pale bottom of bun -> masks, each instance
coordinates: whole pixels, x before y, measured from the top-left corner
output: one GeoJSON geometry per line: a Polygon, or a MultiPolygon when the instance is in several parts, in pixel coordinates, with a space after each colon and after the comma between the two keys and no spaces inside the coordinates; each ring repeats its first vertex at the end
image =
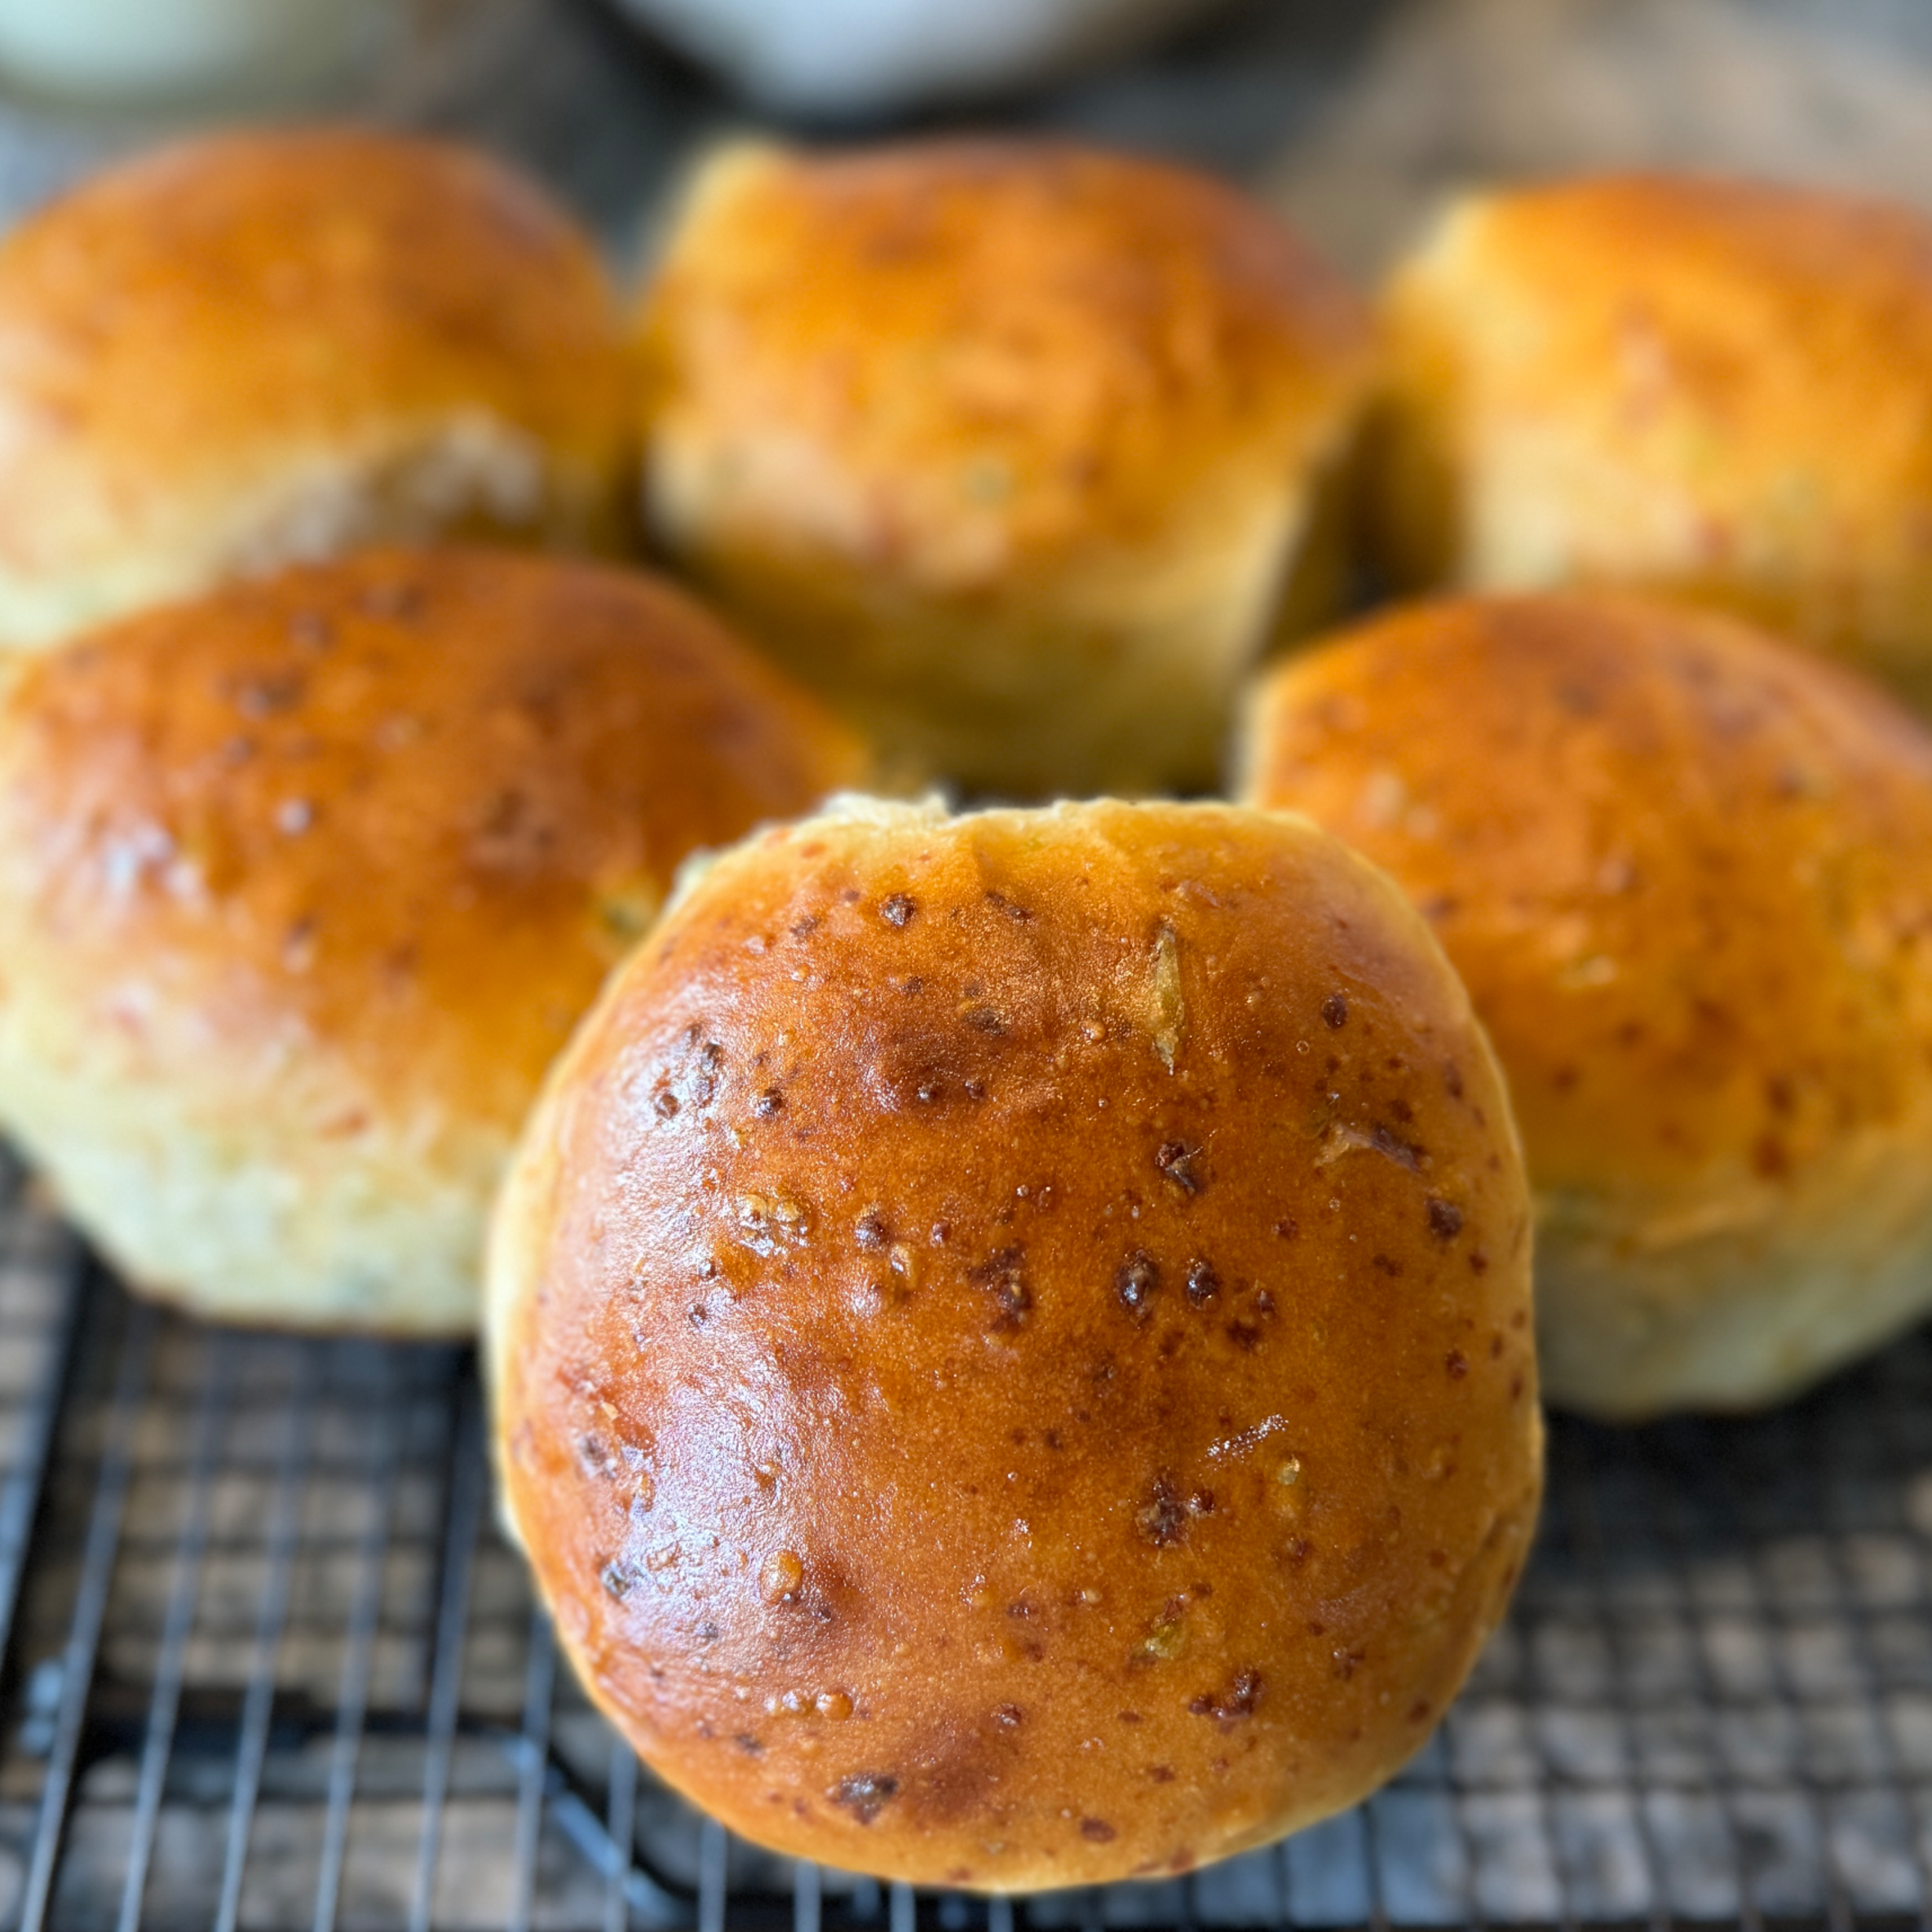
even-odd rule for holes
{"type": "Polygon", "coordinates": [[[1309,488],[1221,491],[1217,511],[1137,550],[1094,544],[953,590],[896,581],[861,563],[788,544],[777,534],[724,535],[708,527],[705,505],[665,486],[654,510],[668,547],[722,608],[792,672],[844,713],[880,753],[883,769],[902,790],[941,778],[1003,797],[1136,796],[1212,786],[1217,777],[1238,686],[1274,636],[1304,633],[1334,614],[1346,579],[1343,462],[1336,461],[1309,488]]]}
{"type": "Polygon", "coordinates": [[[478,1144],[459,1154],[431,1134],[406,1136],[376,1126],[332,1141],[291,1132],[261,1115],[212,1126],[188,1118],[173,1097],[79,1086],[70,1078],[40,1076],[15,1064],[0,1064],[4,1125],[29,1162],[50,1181],[69,1216],[136,1292],[207,1319],[291,1330],[363,1331],[403,1337],[464,1336],[476,1328],[484,1213],[505,1149],[478,1144]]]}
{"type": "Polygon", "coordinates": [[[0,649],[37,650],[140,608],[189,598],[235,577],[266,575],[292,564],[321,560],[366,544],[465,538],[532,543],[571,550],[613,554],[624,548],[615,480],[584,466],[560,465],[526,430],[470,410],[428,421],[390,425],[355,446],[266,449],[199,488],[188,488],[142,521],[123,527],[76,513],[70,538],[50,542],[51,560],[0,558],[0,649]]]}
{"type": "Polygon", "coordinates": [[[1415,590],[1445,584],[1477,592],[1539,592],[1583,588],[1629,592],[1720,610],[1860,667],[1888,683],[1921,712],[1932,712],[1932,561],[1905,535],[1903,516],[1846,527],[1845,518],[1827,515],[1813,493],[1794,489],[1781,505],[1707,502],[1687,480],[1645,474],[1550,422],[1491,435],[1471,456],[1455,448],[1450,417],[1432,410],[1384,410],[1371,416],[1364,462],[1375,505],[1366,533],[1378,566],[1395,585],[1415,590]],[[1721,561],[1712,559],[1713,530],[1729,538],[1721,561]]]}
{"type": "Polygon", "coordinates": [[[1546,1401],[1609,1420],[1636,1421],[1676,1410],[1748,1411],[1792,1396],[1903,1330],[1932,1307],[1932,1161],[1921,1148],[1894,1144],[1882,1152],[1840,1162],[1829,1189],[1814,1190],[1802,1208],[1754,1213],[1773,1196],[1771,1183],[1713,1206],[1702,1223],[1612,1234],[1598,1215],[1546,1201],[1539,1220],[1536,1250],[1540,1370],[1546,1401]]]}

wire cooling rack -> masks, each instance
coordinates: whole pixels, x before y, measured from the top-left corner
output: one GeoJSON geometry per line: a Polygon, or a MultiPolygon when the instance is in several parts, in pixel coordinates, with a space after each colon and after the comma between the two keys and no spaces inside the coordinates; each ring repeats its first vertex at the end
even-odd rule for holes
{"type": "Polygon", "coordinates": [[[1932,1874],[1932,1340],[1915,1336],[1808,1402],[1763,1420],[1618,1432],[1556,1424],[1544,1529],[1511,1616],[1439,1734],[1415,1764],[1368,1805],[1278,1846],[1174,1882],[998,1902],[891,1887],[772,1858],[730,1839],[658,1786],[592,1713],[559,1662],[518,1559],[495,1536],[472,1364],[462,1350],[296,1340],[206,1328],[130,1302],[0,1161],[0,1926],[34,1928],[488,1928],[1012,1932],[1022,1928],[1612,1925],[1928,1923],[1932,1874]]]}
{"type": "MultiPolygon", "coordinates": [[[[700,1819],[638,1768],[560,1669],[518,1561],[494,1534],[476,1381],[461,1351],[298,1340],[206,1330],[132,1304],[44,1211],[0,1154],[0,1930],[622,1932],[1022,1932],[1024,1928],[1618,1927],[1932,1924],[1932,1337],[1916,1336],[1807,1402],[1760,1421],[1616,1432],[1556,1422],[1544,1532],[1508,1623],[1425,1754],[1371,1804],[1281,1846],[1169,1883],[1003,1902],[916,1893],[767,1857],[700,1819]]],[[[1048,101],[1045,121],[1269,178],[1330,246],[1366,261],[1358,224],[1422,206],[1451,178],[1632,158],[1799,168],[1924,195],[1924,26],[1910,0],[1675,0],[1670,7],[1566,0],[1254,1],[1220,38],[1048,101]],[[1782,33],[1790,21],[1897,40],[1895,62],[1782,33]],[[1421,33],[1364,52],[1402,14],[1421,33]],[[1616,85],[1637,123],[1598,111],[1616,85]]],[[[359,110],[482,139],[538,168],[622,254],[692,146],[738,115],[588,4],[535,0],[411,0],[412,40],[359,110]]],[[[0,116],[0,225],[88,165],[154,133],[139,122],[80,123],[10,100],[0,116]]]]}

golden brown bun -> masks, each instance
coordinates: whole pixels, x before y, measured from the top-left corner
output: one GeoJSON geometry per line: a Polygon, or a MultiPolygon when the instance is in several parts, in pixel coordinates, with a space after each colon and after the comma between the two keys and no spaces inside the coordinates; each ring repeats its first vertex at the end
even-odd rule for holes
{"type": "Polygon", "coordinates": [[[658,538],[758,639],[865,726],[898,766],[1015,794],[1136,790],[1212,778],[1238,678],[1265,644],[1283,604],[1312,622],[1340,574],[1318,495],[1338,480],[1371,370],[1370,326],[1353,294],[1257,206],[1189,172],[1055,143],[1020,141],[905,144],[854,155],[807,158],[764,146],[728,148],[698,174],[643,315],[646,515],[658,538]]]}
{"type": "Polygon", "coordinates": [[[139,1287],[203,1312],[271,1323],[456,1332],[475,1324],[483,1212],[542,1075],[613,963],[654,916],[686,853],[808,806],[857,770],[846,734],[676,592],[644,575],[503,552],[368,552],[148,614],[23,662],[0,691],[0,1122],[47,1171],[77,1219],[139,1287]]]}
{"type": "Polygon", "coordinates": [[[1247,745],[1249,800],[1305,812],[1390,872],[1425,911],[1465,980],[1508,1074],[1538,1201],[1538,1285],[1544,1387],[1551,1400],[1620,1418],[1682,1406],[1750,1406],[1788,1394],[1932,1306],[1932,739],[1889,700],[1844,672],[1720,616],[1600,594],[1427,603],[1395,612],[1276,670],[1260,688],[1247,745]]]}
{"type": "Polygon", "coordinates": [[[614,298],[586,238],[531,185],[478,153],[394,134],[319,129],[207,136],[108,170],[21,225],[0,246],[0,647],[32,646],[235,574],[334,553],[356,542],[470,531],[570,548],[612,548],[626,527],[627,355],[614,298]]]}
{"type": "Polygon", "coordinates": [[[612,984],[551,1078],[491,1234],[488,1330],[507,1505],[590,1694],[659,1773],[736,1830],[778,1850],[899,1879],[1009,1890],[1186,1871],[1355,1802],[1422,1744],[1500,1613],[1530,1538],[1540,1480],[1526,1188],[1501,1078],[1459,982],[1389,883],[1310,825],[1220,806],[1094,804],[963,817],[860,800],[727,854],[688,890],[612,984]]]}
{"type": "Polygon", "coordinates": [[[1411,584],[1447,580],[1483,589],[1541,589],[1573,582],[1651,586],[1735,609],[1807,641],[1861,659],[1924,700],[1932,698],[1932,218],[1908,208],[1828,193],[1738,182],[1633,176],[1467,199],[1392,281],[1383,307],[1392,363],[1391,394],[1378,437],[1376,511],[1396,574],[1411,584]]]}

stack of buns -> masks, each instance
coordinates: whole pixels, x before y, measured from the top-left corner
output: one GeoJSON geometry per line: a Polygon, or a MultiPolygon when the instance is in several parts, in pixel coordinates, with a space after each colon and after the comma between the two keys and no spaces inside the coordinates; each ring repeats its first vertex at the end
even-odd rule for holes
{"type": "Polygon", "coordinates": [[[1895,348],[1932,330],[1932,230],[1903,212],[1743,184],[1615,180],[1477,200],[1394,276],[1378,315],[1257,206],[1184,170],[1048,142],[937,142],[830,156],[737,146],[704,164],[628,316],[569,220],[496,165],[435,143],[328,130],[191,142],[85,185],[0,244],[0,1120],[136,1288],[227,1319],[485,1335],[506,1513],[591,1694],[663,1777],[765,1844],[895,1878],[1004,1890],[1180,1873],[1355,1802],[1423,1743],[1505,1606],[1540,1491],[1539,1387],[1610,1418],[1786,1395],[1932,1306],[1932,735],[1828,651],[1932,694],[1932,379],[1895,348]],[[1370,559],[1420,601],[1322,644],[1370,559]],[[848,793],[936,782],[1020,802],[965,812],[848,793]],[[1209,787],[1233,746],[1240,802],[1140,797],[1209,787]]]}

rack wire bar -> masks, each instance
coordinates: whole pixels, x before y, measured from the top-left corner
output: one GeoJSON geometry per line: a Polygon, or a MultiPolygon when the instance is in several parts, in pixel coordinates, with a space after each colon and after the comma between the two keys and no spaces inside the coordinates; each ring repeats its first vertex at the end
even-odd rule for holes
{"type": "Polygon", "coordinates": [[[80,1586],[58,1678],[58,1703],[20,1922],[24,1932],[38,1932],[45,1918],[78,1755],[100,1639],[107,1613],[112,1576],[128,1491],[140,1396],[146,1382],[157,1322],[151,1310],[134,1310],[127,1322],[94,1503],[88,1523],[80,1586]]]}
{"type": "Polygon", "coordinates": [[[447,1801],[460,1689],[460,1674],[474,1558],[487,1486],[477,1393],[467,1385],[460,1393],[454,1436],[455,1452],[451,1473],[448,1538],[446,1546],[435,1640],[434,1673],[428,1712],[422,1824],[416,1884],[409,1919],[410,1932],[430,1932],[445,1804],[447,1801]]]}
{"type": "Polygon", "coordinates": [[[1544,1532],[1511,1615],[1436,1740],[1371,1803],[1269,1850],[1171,1882],[1000,1901],[896,1888],[766,1855],[696,1816],[616,1741],[560,1664],[519,1561],[494,1530],[481,1397],[463,1352],[220,1332],[140,1306],[83,1258],[0,1163],[0,1932],[1010,1932],[1061,1928],[1932,1928],[1932,1334],[1915,1335],[1804,1403],[1770,1418],[1616,1432],[1556,1419],[1544,1532]]]}
{"type": "Polygon", "coordinates": [[[298,1502],[310,1450],[317,1365],[314,1354],[304,1351],[299,1358],[268,1518],[262,1588],[238,1731],[234,1782],[214,1932],[236,1932],[250,1832],[266,1759],[275,1688],[275,1661],[287,1617],[300,1528],[298,1502]]]}
{"type": "MultiPolygon", "coordinates": [[[[1854,1630],[1861,1690],[1878,1715],[1883,1783],[1899,1792],[1910,1850],[1918,1932],[1932,1932],[1932,1819],[1928,1819],[1924,1792],[1910,1775],[1912,1753],[1886,1687],[1886,1668],[1880,1654],[1881,1617],[1852,1586],[1844,1558],[1845,1545],[1859,1532],[1847,1509],[1844,1486],[1829,1474],[1829,1465],[1817,1460],[1829,1449],[1815,1418],[1804,1451],[1816,1474],[1819,1515],[1830,1534],[1832,1611],[1854,1630]]],[[[1932,1627],[1932,1593],[1928,1593],[1924,1565],[1916,1552],[1908,1552],[1905,1563],[1894,1569],[1895,1583],[1888,1610],[1902,1610],[1913,1622],[1932,1627]]],[[[1888,1435],[1885,1446],[1888,1455],[1900,1463],[1909,1459],[1888,1435]]],[[[1880,1418],[1882,1430],[1893,1420],[1888,1412],[1880,1418]]]]}
{"type": "Polygon", "coordinates": [[[555,1677],[555,1648],[548,1618],[539,1610],[532,1610],[530,1636],[523,1731],[519,1742],[518,1802],[514,1843],[514,1871],[508,1932],[530,1932],[536,1877],[536,1864],[555,1677]]]}
{"type": "Polygon", "coordinates": [[[355,1554],[356,1586],[350,1614],[330,1764],[326,1815],[314,1921],[314,1932],[333,1932],[337,1924],[349,1820],[366,1715],[381,1603],[384,1557],[391,1526],[396,1445],[394,1421],[380,1408],[370,1447],[370,1465],[374,1502],[355,1554]]]}
{"type": "Polygon", "coordinates": [[[226,1337],[217,1337],[200,1396],[191,1456],[190,1499],[176,1550],[166,1612],[147,1720],[134,1813],[132,1842],[126,1865],[118,1932],[138,1932],[143,1896],[157,1825],[164,1779],[175,1733],[183,1685],[186,1650],[207,1540],[216,1454],[232,1382],[232,1351],[226,1337]]]}
{"type": "Polygon", "coordinates": [[[4,1658],[10,1642],[28,1540],[65,1382],[79,1299],[74,1284],[84,1258],[70,1233],[48,1217],[6,1212],[25,1185],[22,1174],[4,1149],[0,1148],[0,1415],[5,1421],[6,1450],[0,1461],[0,1654],[4,1658]]]}

